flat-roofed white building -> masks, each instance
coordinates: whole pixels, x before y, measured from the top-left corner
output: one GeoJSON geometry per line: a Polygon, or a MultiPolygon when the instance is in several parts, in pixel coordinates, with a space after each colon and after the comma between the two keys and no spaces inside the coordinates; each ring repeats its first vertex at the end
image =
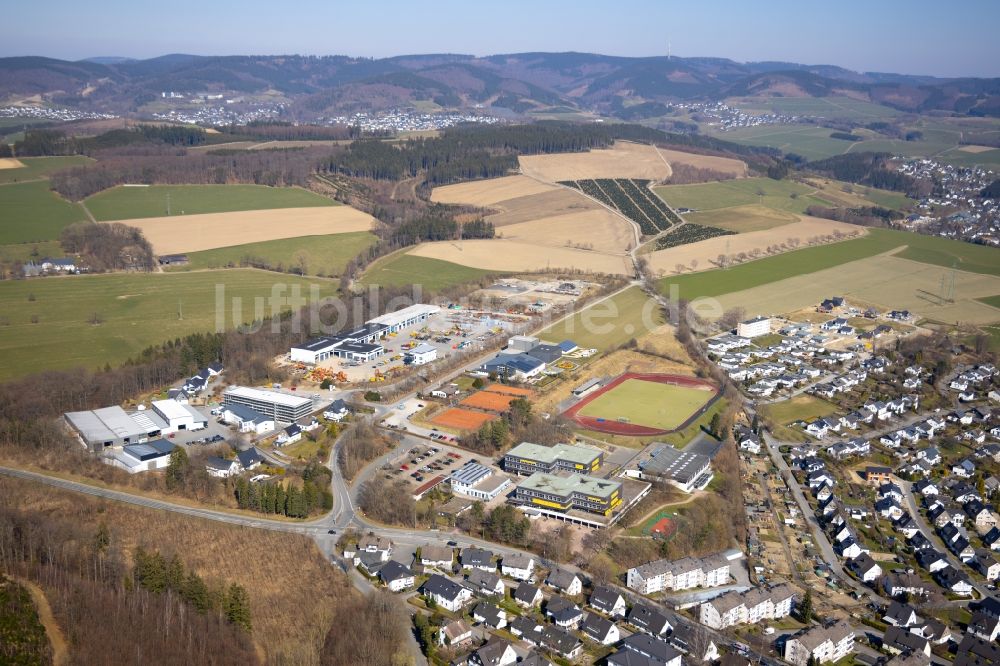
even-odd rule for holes
{"type": "Polygon", "coordinates": [[[441,307],[427,304],[415,304],[371,319],[366,323],[386,326],[389,332],[393,333],[405,328],[421,323],[431,316],[440,312],[441,307]]]}
{"type": "Polygon", "coordinates": [[[231,405],[242,405],[280,422],[291,423],[310,414],[313,410],[313,401],[309,398],[290,395],[283,393],[247,387],[234,386],[227,389],[223,395],[223,404],[226,408],[231,405]]]}
{"type": "Polygon", "coordinates": [[[404,362],[413,365],[422,365],[432,362],[437,359],[437,348],[427,343],[421,343],[404,353],[404,362]]]}
{"type": "Polygon", "coordinates": [[[162,469],[168,466],[171,454],[175,447],[173,443],[162,439],[146,443],[124,446],[121,451],[117,451],[111,456],[104,459],[106,463],[124,470],[131,474],[162,469]]]}
{"type": "Polygon", "coordinates": [[[740,322],[737,326],[737,335],[744,338],[752,338],[770,334],[771,321],[770,317],[759,316],[754,318],[740,322]]]}
{"type": "Polygon", "coordinates": [[[483,501],[491,501],[507,488],[511,486],[511,480],[504,475],[495,473],[490,467],[470,461],[460,468],[452,472],[449,480],[454,493],[466,496],[483,501]]]}
{"type": "Polygon", "coordinates": [[[182,404],[172,399],[154,401],[151,403],[152,411],[166,422],[167,427],[163,432],[168,433],[184,430],[198,430],[207,426],[207,418],[188,405],[182,404]]]}

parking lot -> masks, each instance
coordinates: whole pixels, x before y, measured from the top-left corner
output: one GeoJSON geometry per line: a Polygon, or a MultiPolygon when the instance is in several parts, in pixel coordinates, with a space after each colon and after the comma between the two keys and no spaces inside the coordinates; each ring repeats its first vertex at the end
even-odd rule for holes
{"type": "Polygon", "coordinates": [[[388,479],[401,479],[409,482],[416,488],[439,475],[448,476],[452,470],[459,468],[469,460],[469,454],[459,452],[439,446],[429,444],[414,446],[392,461],[383,466],[383,472],[388,479]]]}

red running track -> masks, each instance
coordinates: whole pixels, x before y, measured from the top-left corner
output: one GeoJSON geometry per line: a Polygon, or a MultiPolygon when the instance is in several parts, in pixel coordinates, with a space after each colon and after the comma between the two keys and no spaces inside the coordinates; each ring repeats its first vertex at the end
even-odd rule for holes
{"type": "Polygon", "coordinates": [[[718,389],[713,383],[694,377],[679,375],[652,373],[625,373],[617,377],[601,388],[586,396],[563,413],[563,416],[590,430],[614,435],[633,436],[654,436],[668,434],[686,428],[718,399],[718,389]],[[611,420],[599,420],[595,417],[581,415],[577,413],[593,400],[630,379],[636,379],[659,383],[690,387],[707,387],[713,390],[713,396],[709,401],[675,429],[669,430],[611,420]]]}

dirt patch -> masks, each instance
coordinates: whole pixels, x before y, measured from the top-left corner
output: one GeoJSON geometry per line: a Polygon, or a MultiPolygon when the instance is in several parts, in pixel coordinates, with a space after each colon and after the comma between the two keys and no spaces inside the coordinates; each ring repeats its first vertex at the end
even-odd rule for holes
{"type": "Polygon", "coordinates": [[[958,150],[962,152],[971,153],[976,154],[996,150],[996,147],[977,145],[963,145],[958,150]]]}
{"type": "Polygon", "coordinates": [[[517,175],[434,188],[431,198],[434,202],[450,204],[465,204],[485,207],[489,207],[502,201],[555,191],[556,187],[522,175],[517,175]]]}
{"type": "Polygon", "coordinates": [[[801,216],[799,221],[774,228],[734,235],[722,236],[654,252],[647,255],[651,267],[656,273],[675,274],[677,264],[690,268],[694,266],[696,270],[712,269],[721,254],[730,256],[757,251],[763,252],[768,247],[785,245],[784,251],[807,247],[811,239],[839,232],[853,237],[866,232],[858,226],[824,219],[801,216]]]}
{"type": "Polygon", "coordinates": [[[509,409],[510,403],[517,399],[517,396],[503,394],[486,391],[481,391],[464,398],[459,404],[462,406],[469,407],[496,412],[504,412],[509,409]]]}
{"type": "Polygon", "coordinates": [[[23,168],[25,165],[16,158],[0,158],[0,170],[7,169],[23,168]]]}
{"type": "Polygon", "coordinates": [[[600,209],[543,218],[502,227],[497,232],[498,236],[504,239],[527,243],[557,247],[580,248],[613,254],[625,254],[630,248],[635,238],[632,228],[625,220],[605,209],[600,209]]]}
{"type": "Polygon", "coordinates": [[[481,412],[457,408],[449,408],[434,416],[431,422],[445,427],[463,431],[469,431],[476,430],[484,424],[497,418],[497,416],[481,412]]]}
{"type": "Polygon", "coordinates": [[[501,239],[492,240],[448,241],[423,244],[410,251],[411,255],[437,259],[485,270],[520,272],[547,270],[577,270],[585,272],[625,275],[632,273],[627,257],[562,247],[541,246],[532,243],[501,239]]]}
{"type": "Polygon", "coordinates": [[[549,182],[584,179],[609,178],[636,178],[663,181],[669,178],[672,172],[668,164],[654,146],[618,141],[609,149],[600,149],[587,152],[524,156],[518,157],[523,174],[549,182]]]}
{"type": "Polygon", "coordinates": [[[533,396],[535,392],[530,389],[501,385],[503,384],[493,384],[483,390],[488,392],[511,395],[518,397],[529,397],[533,396]]]}
{"type": "Polygon", "coordinates": [[[681,164],[704,169],[708,169],[741,178],[747,176],[747,165],[740,160],[729,158],[696,154],[673,150],[659,149],[660,153],[669,164],[681,164]]]}
{"type": "Polygon", "coordinates": [[[16,581],[27,589],[31,595],[40,621],[44,628],[52,650],[52,662],[54,666],[61,666],[69,662],[69,656],[67,642],[61,628],[56,620],[44,591],[34,583],[26,579],[15,577],[16,581]]]}
{"type": "Polygon", "coordinates": [[[487,220],[499,228],[508,225],[571,213],[581,213],[592,210],[604,209],[600,205],[576,191],[566,188],[560,188],[553,191],[501,201],[492,207],[502,212],[487,216],[487,220]]]}
{"type": "Polygon", "coordinates": [[[127,220],[120,222],[140,229],[158,254],[190,252],[293,237],[334,234],[370,230],[375,221],[370,215],[346,206],[294,208],[148,218],[127,220]]]}

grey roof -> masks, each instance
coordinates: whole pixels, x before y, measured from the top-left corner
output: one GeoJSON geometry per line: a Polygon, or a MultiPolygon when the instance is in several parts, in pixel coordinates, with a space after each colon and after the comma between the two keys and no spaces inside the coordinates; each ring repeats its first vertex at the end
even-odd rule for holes
{"type": "Polygon", "coordinates": [[[522,582],[514,591],[512,595],[515,600],[527,604],[533,603],[539,592],[539,588],[527,582],[522,582]]]}
{"type": "Polygon", "coordinates": [[[145,437],[148,433],[138,425],[121,407],[111,406],[90,411],[70,412],[65,414],[66,420],[89,442],[103,442],[118,439],[131,439],[145,437]]]}
{"type": "Polygon", "coordinates": [[[633,625],[645,631],[649,631],[660,635],[670,623],[666,615],[652,607],[641,603],[634,605],[628,616],[628,622],[633,625]]]}
{"type": "Polygon", "coordinates": [[[580,629],[588,636],[597,641],[601,642],[607,637],[608,633],[615,624],[611,621],[594,613],[588,613],[585,617],[580,629]]]}
{"type": "Polygon", "coordinates": [[[488,565],[492,563],[493,553],[487,550],[476,548],[464,548],[460,554],[460,561],[463,566],[477,566],[488,565]]]}
{"type": "Polygon", "coordinates": [[[413,572],[408,568],[402,564],[394,560],[389,560],[379,569],[378,574],[380,579],[387,583],[397,580],[408,578],[414,576],[413,572]]]}
{"type": "Polygon", "coordinates": [[[589,600],[590,605],[603,611],[610,612],[615,605],[622,597],[621,593],[614,589],[608,586],[596,586],[589,600]]]}
{"type": "Polygon", "coordinates": [[[654,659],[661,663],[667,663],[681,654],[675,647],[664,641],[653,637],[647,634],[638,633],[640,634],[634,634],[624,639],[622,643],[623,648],[654,659]]]}
{"type": "Polygon", "coordinates": [[[244,405],[236,404],[227,404],[224,409],[237,417],[242,421],[257,423],[264,421],[274,420],[253,409],[244,405]]]}
{"type": "Polygon", "coordinates": [[[649,474],[657,476],[664,476],[682,483],[688,483],[696,478],[699,473],[710,463],[710,457],[697,453],[680,451],[669,445],[664,445],[653,453],[653,457],[639,464],[644,474],[649,474]]]}
{"type": "Polygon", "coordinates": [[[501,579],[497,573],[490,571],[484,571],[479,569],[475,569],[469,573],[467,579],[469,583],[479,587],[494,590],[501,579]]]}
{"type": "Polygon", "coordinates": [[[213,468],[221,471],[230,469],[232,464],[234,461],[225,459],[215,456],[207,457],[205,461],[207,467],[213,468]]]}
{"type": "Polygon", "coordinates": [[[493,637],[487,644],[479,648],[475,653],[480,662],[484,666],[495,666],[499,664],[501,658],[506,651],[510,644],[506,641],[499,638],[493,637]]]}
{"type": "Polygon", "coordinates": [[[553,586],[564,590],[569,588],[575,578],[579,578],[573,572],[560,568],[552,570],[546,580],[546,582],[553,586]]]}
{"type": "Polygon", "coordinates": [[[451,473],[450,478],[454,481],[466,485],[473,485],[492,474],[492,470],[488,467],[480,463],[470,460],[461,467],[451,473]]]}
{"type": "Polygon", "coordinates": [[[428,595],[433,594],[444,598],[453,600],[456,599],[464,588],[455,582],[438,574],[433,574],[424,583],[422,589],[428,595]]]}
{"type": "Polygon", "coordinates": [[[163,439],[153,441],[141,444],[124,446],[123,451],[138,460],[144,461],[164,456],[170,454],[175,447],[175,444],[163,439]]]}
{"type": "Polygon", "coordinates": [[[254,447],[237,452],[237,457],[243,467],[247,468],[256,463],[262,462],[264,460],[259,451],[254,447]]]}
{"type": "Polygon", "coordinates": [[[501,610],[494,604],[485,602],[481,602],[474,608],[474,616],[482,617],[487,624],[494,627],[498,626],[500,624],[501,616],[501,610]]]}

